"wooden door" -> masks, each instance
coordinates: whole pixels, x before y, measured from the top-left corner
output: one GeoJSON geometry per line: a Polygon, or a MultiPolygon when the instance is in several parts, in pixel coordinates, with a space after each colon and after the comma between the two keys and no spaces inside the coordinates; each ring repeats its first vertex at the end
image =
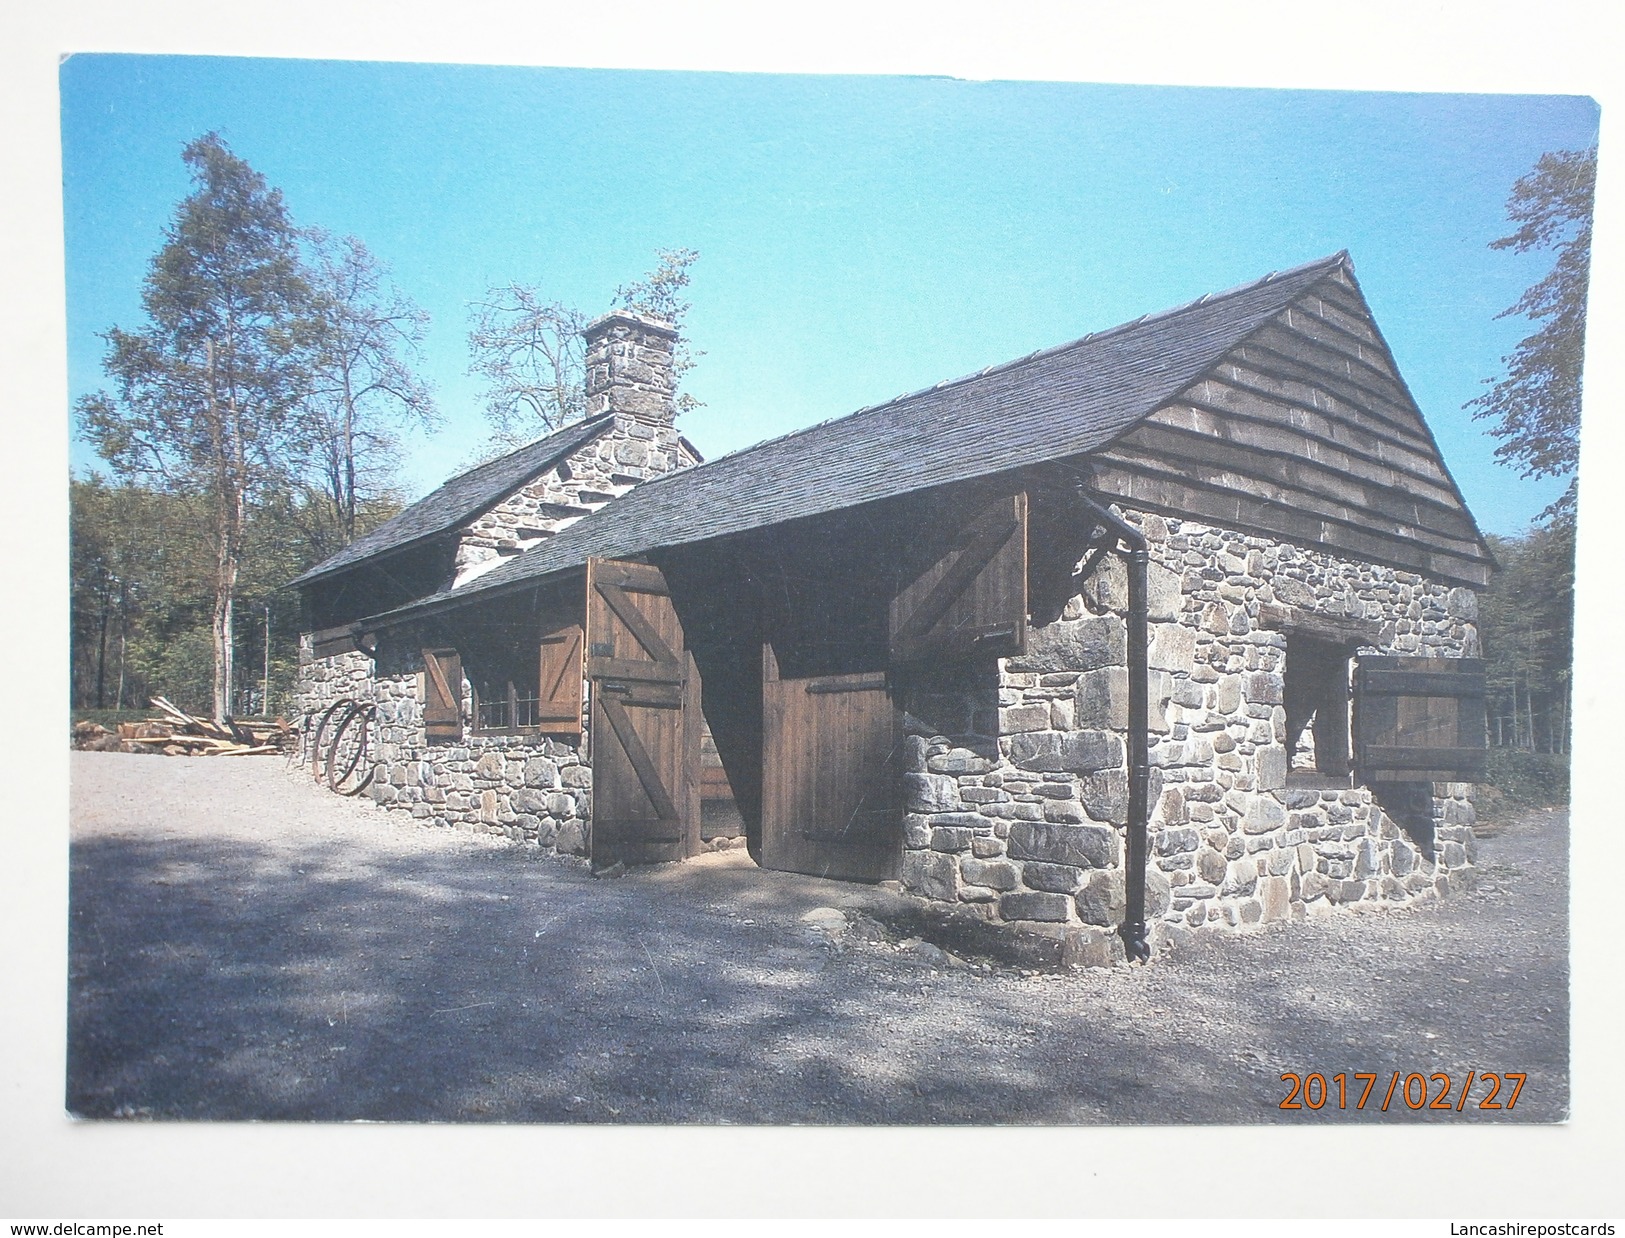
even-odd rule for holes
{"type": "Polygon", "coordinates": [[[895,756],[902,729],[883,671],[781,680],[771,644],[764,647],[763,803],[762,867],[836,878],[877,881],[899,876],[902,850],[900,788],[895,756]]]}
{"type": "Polygon", "coordinates": [[[602,868],[621,860],[629,865],[679,861],[699,848],[698,780],[699,732],[698,681],[665,580],[657,568],[639,563],[594,559],[588,562],[586,619],[587,669],[591,700],[591,751],[594,778],[591,845],[592,865],[602,868]]]}
{"type": "Polygon", "coordinates": [[[1485,719],[1485,677],[1482,660],[1474,658],[1434,658],[1364,655],[1357,659],[1354,696],[1355,753],[1358,776],[1361,782],[1478,782],[1484,777],[1488,746],[1485,719]]]}

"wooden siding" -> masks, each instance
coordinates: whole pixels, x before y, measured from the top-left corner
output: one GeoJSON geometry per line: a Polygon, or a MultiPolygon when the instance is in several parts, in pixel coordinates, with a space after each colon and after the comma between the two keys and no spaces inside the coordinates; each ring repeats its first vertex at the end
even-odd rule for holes
{"type": "Polygon", "coordinates": [[[1095,485],[1131,505],[1315,546],[1453,582],[1482,586],[1491,567],[1480,536],[1360,296],[1340,271],[1322,280],[1222,358],[1210,371],[1096,457],[1104,465],[1095,485]]]}

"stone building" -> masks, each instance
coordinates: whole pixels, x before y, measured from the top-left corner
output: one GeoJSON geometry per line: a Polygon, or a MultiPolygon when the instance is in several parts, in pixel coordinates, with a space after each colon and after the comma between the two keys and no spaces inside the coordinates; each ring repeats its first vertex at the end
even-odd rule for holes
{"type": "Polygon", "coordinates": [[[456,479],[297,581],[307,604],[301,692],[312,720],[346,699],[374,709],[357,781],[381,805],[425,820],[496,831],[604,865],[676,861],[738,835],[761,866],[855,880],[896,882],[915,896],[1142,958],[1169,925],[1237,927],[1356,904],[1401,905],[1471,879],[1471,781],[1482,773],[1484,730],[1475,594],[1494,564],[1341,254],[706,462],[673,429],[670,329],[620,313],[588,327],[590,418],[456,479]]]}

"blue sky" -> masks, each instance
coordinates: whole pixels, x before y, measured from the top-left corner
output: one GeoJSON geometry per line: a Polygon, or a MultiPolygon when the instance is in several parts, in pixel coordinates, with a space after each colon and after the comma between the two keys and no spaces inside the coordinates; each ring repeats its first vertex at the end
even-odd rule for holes
{"type": "MultiPolygon", "coordinates": [[[[689,335],[705,354],[686,385],[706,406],[683,419],[684,432],[711,456],[1345,248],[1467,500],[1487,532],[1518,532],[1558,493],[1562,483],[1524,481],[1492,460],[1493,443],[1463,409],[1528,326],[1494,316],[1545,270],[1547,258],[1491,252],[1511,185],[1543,151],[1592,144],[1598,117],[1591,100],[1570,96],[1350,93],[960,81],[938,78],[565,70],[270,59],[77,55],[61,67],[71,395],[101,387],[99,331],[140,324],[139,286],[176,202],[189,191],[180,149],[211,128],[284,192],[296,222],[360,236],[432,318],[423,371],[436,388],[445,427],[411,440],[402,484],[421,495],[466,461],[485,432],[465,350],[466,306],[494,282],[536,282],[552,297],[597,313],[667,245],[697,248],[689,335]]],[[[96,463],[86,446],[74,445],[75,468],[96,463]]]]}

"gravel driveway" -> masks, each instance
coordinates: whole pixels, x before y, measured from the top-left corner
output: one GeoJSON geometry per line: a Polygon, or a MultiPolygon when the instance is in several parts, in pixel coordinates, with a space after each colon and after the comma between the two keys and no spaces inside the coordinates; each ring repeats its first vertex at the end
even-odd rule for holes
{"type": "Polygon", "coordinates": [[[1478,892],[1407,911],[1338,916],[1196,939],[1145,968],[1046,974],[956,960],[887,926],[873,889],[757,871],[739,851],[599,881],[582,864],[411,822],[322,792],[277,760],[164,758],[73,752],[68,1109],[84,1117],[552,1122],[953,1123],[1551,1122],[1568,1112],[1567,814],[1528,815],[1481,844],[1478,892]],[[1407,1108],[1399,1091],[1384,1115],[1377,1106],[1392,1074],[1449,1072],[1457,1090],[1469,1070],[1527,1072],[1515,1110],[1480,1110],[1481,1084],[1465,1111],[1407,1108]],[[1359,1112],[1352,1077],[1346,1107],[1282,1111],[1283,1072],[1376,1072],[1378,1091],[1359,1112]]]}

